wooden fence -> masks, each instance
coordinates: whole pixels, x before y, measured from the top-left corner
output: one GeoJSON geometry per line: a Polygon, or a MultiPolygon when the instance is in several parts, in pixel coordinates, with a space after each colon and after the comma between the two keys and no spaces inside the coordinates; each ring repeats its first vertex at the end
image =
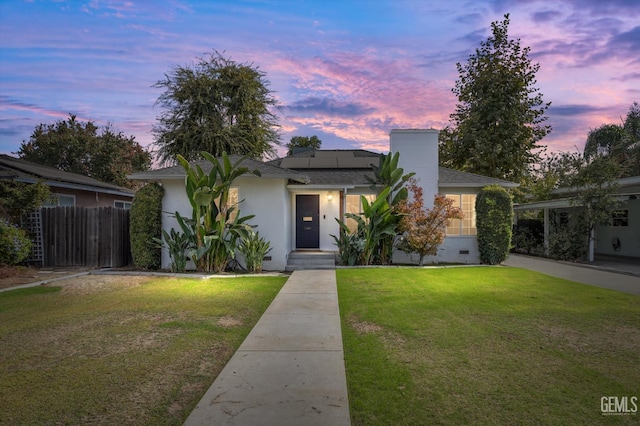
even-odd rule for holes
{"type": "Polygon", "coordinates": [[[42,234],[43,266],[70,266],[115,267],[125,266],[130,263],[131,255],[129,233],[129,210],[107,207],[94,208],[76,207],[41,208],[42,234]]]}

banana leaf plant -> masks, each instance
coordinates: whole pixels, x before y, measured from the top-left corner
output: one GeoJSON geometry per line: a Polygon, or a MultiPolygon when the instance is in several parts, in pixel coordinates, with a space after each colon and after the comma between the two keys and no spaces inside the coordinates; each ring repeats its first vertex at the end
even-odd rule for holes
{"type": "MultiPolygon", "coordinates": [[[[408,198],[408,190],[405,185],[415,174],[413,172],[405,174],[403,168],[398,167],[399,161],[399,151],[394,154],[382,155],[378,166],[372,165],[374,177],[365,176],[368,181],[371,185],[370,188],[378,192],[378,197],[381,197],[385,188],[391,188],[385,197],[392,210],[392,218],[395,228],[400,225],[401,215],[397,213],[397,209],[400,203],[408,198]]],[[[397,233],[385,235],[379,242],[379,251],[380,263],[386,264],[391,263],[394,245],[394,240],[397,233]]]]}
{"type": "Polygon", "coordinates": [[[180,217],[182,223],[180,227],[190,228],[190,237],[194,245],[190,251],[190,255],[198,270],[206,272],[223,272],[230,259],[234,259],[239,240],[247,237],[252,228],[247,222],[252,219],[255,215],[241,216],[238,207],[238,203],[233,204],[229,202],[229,195],[231,187],[235,179],[245,174],[250,173],[260,177],[260,172],[256,170],[251,171],[246,167],[240,165],[246,156],[234,163],[224,151],[220,160],[206,152],[201,152],[202,157],[211,164],[211,171],[206,173],[199,164],[192,165],[181,155],[176,156],[179,162],[186,172],[185,187],[188,199],[192,207],[192,218],[188,220],[176,213],[176,218],[180,217]]]}
{"type": "Polygon", "coordinates": [[[357,233],[364,242],[361,253],[361,263],[367,265],[378,263],[382,263],[384,260],[380,251],[380,243],[384,238],[396,236],[396,228],[397,224],[391,207],[388,202],[387,198],[392,188],[386,187],[375,200],[370,205],[365,196],[361,196],[362,208],[362,214],[347,213],[345,216],[355,220],[357,224],[357,233]]]}
{"type": "Polygon", "coordinates": [[[185,272],[187,260],[187,252],[190,248],[192,244],[188,234],[177,231],[172,227],[169,233],[163,229],[162,231],[163,239],[153,238],[154,242],[160,247],[167,247],[171,261],[171,272],[185,272]]]}

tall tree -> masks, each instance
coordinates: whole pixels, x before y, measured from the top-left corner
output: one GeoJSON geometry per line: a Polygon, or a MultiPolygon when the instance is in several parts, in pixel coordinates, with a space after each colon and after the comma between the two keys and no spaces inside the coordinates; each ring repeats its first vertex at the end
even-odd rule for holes
{"type": "Polygon", "coordinates": [[[613,124],[605,124],[595,129],[590,131],[584,148],[584,156],[588,160],[597,156],[605,156],[621,166],[619,177],[632,176],[640,175],[640,105],[635,101],[630,108],[625,119],[621,125],[613,124]]]}
{"type": "Polygon", "coordinates": [[[285,145],[288,148],[287,155],[293,154],[295,148],[305,148],[320,149],[322,143],[320,139],[315,135],[310,137],[306,136],[293,136],[290,141],[290,142],[285,145]]]}
{"type": "Polygon", "coordinates": [[[151,165],[151,155],[140,145],[136,142],[133,136],[126,137],[122,132],[114,130],[112,126],[107,124],[102,130],[91,121],[84,123],[76,120],[76,115],[71,115],[66,121],[61,120],[53,124],[39,124],[34,131],[28,141],[23,141],[17,153],[19,157],[25,160],[59,169],[65,171],[85,175],[112,184],[125,187],[135,187],[134,183],[127,179],[127,174],[148,170],[151,165]]]}
{"type": "Polygon", "coordinates": [[[200,159],[200,152],[205,151],[219,158],[223,152],[257,158],[275,155],[274,145],[279,145],[278,125],[274,111],[278,106],[278,102],[269,89],[265,74],[251,64],[241,64],[224,57],[214,50],[207,58],[201,58],[192,66],[177,66],[153,87],[165,89],[155,104],[165,108],[153,130],[158,148],[158,159],[164,163],[174,163],[178,153],[188,160],[200,159]]]}
{"type": "Polygon", "coordinates": [[[529,58],[530,47],[521,48],[520,39],[510,39],[508,34],[509,18],[508,13],[502,22],[491,23],[492,35],[477,48],[464,65],[458,63],[457,68],[460,76],[452,90],[459,97],[456,110],[450,117],[453,125],[441,133],[440,148],[442,163],[451,167],[484,175],[519,182],[525,178],[531,167],[540,159],[536,149],[543,148],[537,143],[551,131],[551,127],[543,124],[546,119],[545,112],[550,104],[543,101],[542,95],[535,86],[539,64],[533,64],[529,58]]]}

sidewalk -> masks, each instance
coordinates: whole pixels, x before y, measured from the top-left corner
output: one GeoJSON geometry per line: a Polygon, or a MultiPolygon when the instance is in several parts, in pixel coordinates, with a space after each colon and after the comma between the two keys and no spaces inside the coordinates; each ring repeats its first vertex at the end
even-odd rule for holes
{"type": "Polygon", "coordinates": [[[554,276],[574,281],[631,294],[640,295],[640,277],[623,273],[618,273],[607,270],[594,268],[593,266],[576,264],[575,266],[567,263],[546,259],[510,254],[508,258],[503,263],[503,265],[528,269],[554,276]]]}
{"type": "Polygon", "coordinates": [[[349,411],[335,274],[335,270],[305,270],[294,272],[264,314],[184,423],[186,426],[205,425],[305,425],[350,425],[349,411]]]}

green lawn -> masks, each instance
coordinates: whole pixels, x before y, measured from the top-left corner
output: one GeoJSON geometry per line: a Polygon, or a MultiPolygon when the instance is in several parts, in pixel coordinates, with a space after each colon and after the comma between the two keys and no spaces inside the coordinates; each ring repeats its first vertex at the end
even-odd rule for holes
{"type": "Polygon", "coordinates": [[[67,424],[181,424],[254,325],[285,282],[285,277],[261,277],[208,280],[128,277],[110,278],[89,275],[58,287],[39,287],[0,293],[0,424],[14,425],[67,424]]]}
{"type": "Polygon", "coordinates": [[[640,297],[597,288],[518,269],[502,267],[475,267],[439,269],[343,269],[337,271],[339,297],[352,422],[356,425],[495,424],[638,424],[640,415],[602,416],[600,399],[604,396],[637,396],[640,409],[640,297]]]}

